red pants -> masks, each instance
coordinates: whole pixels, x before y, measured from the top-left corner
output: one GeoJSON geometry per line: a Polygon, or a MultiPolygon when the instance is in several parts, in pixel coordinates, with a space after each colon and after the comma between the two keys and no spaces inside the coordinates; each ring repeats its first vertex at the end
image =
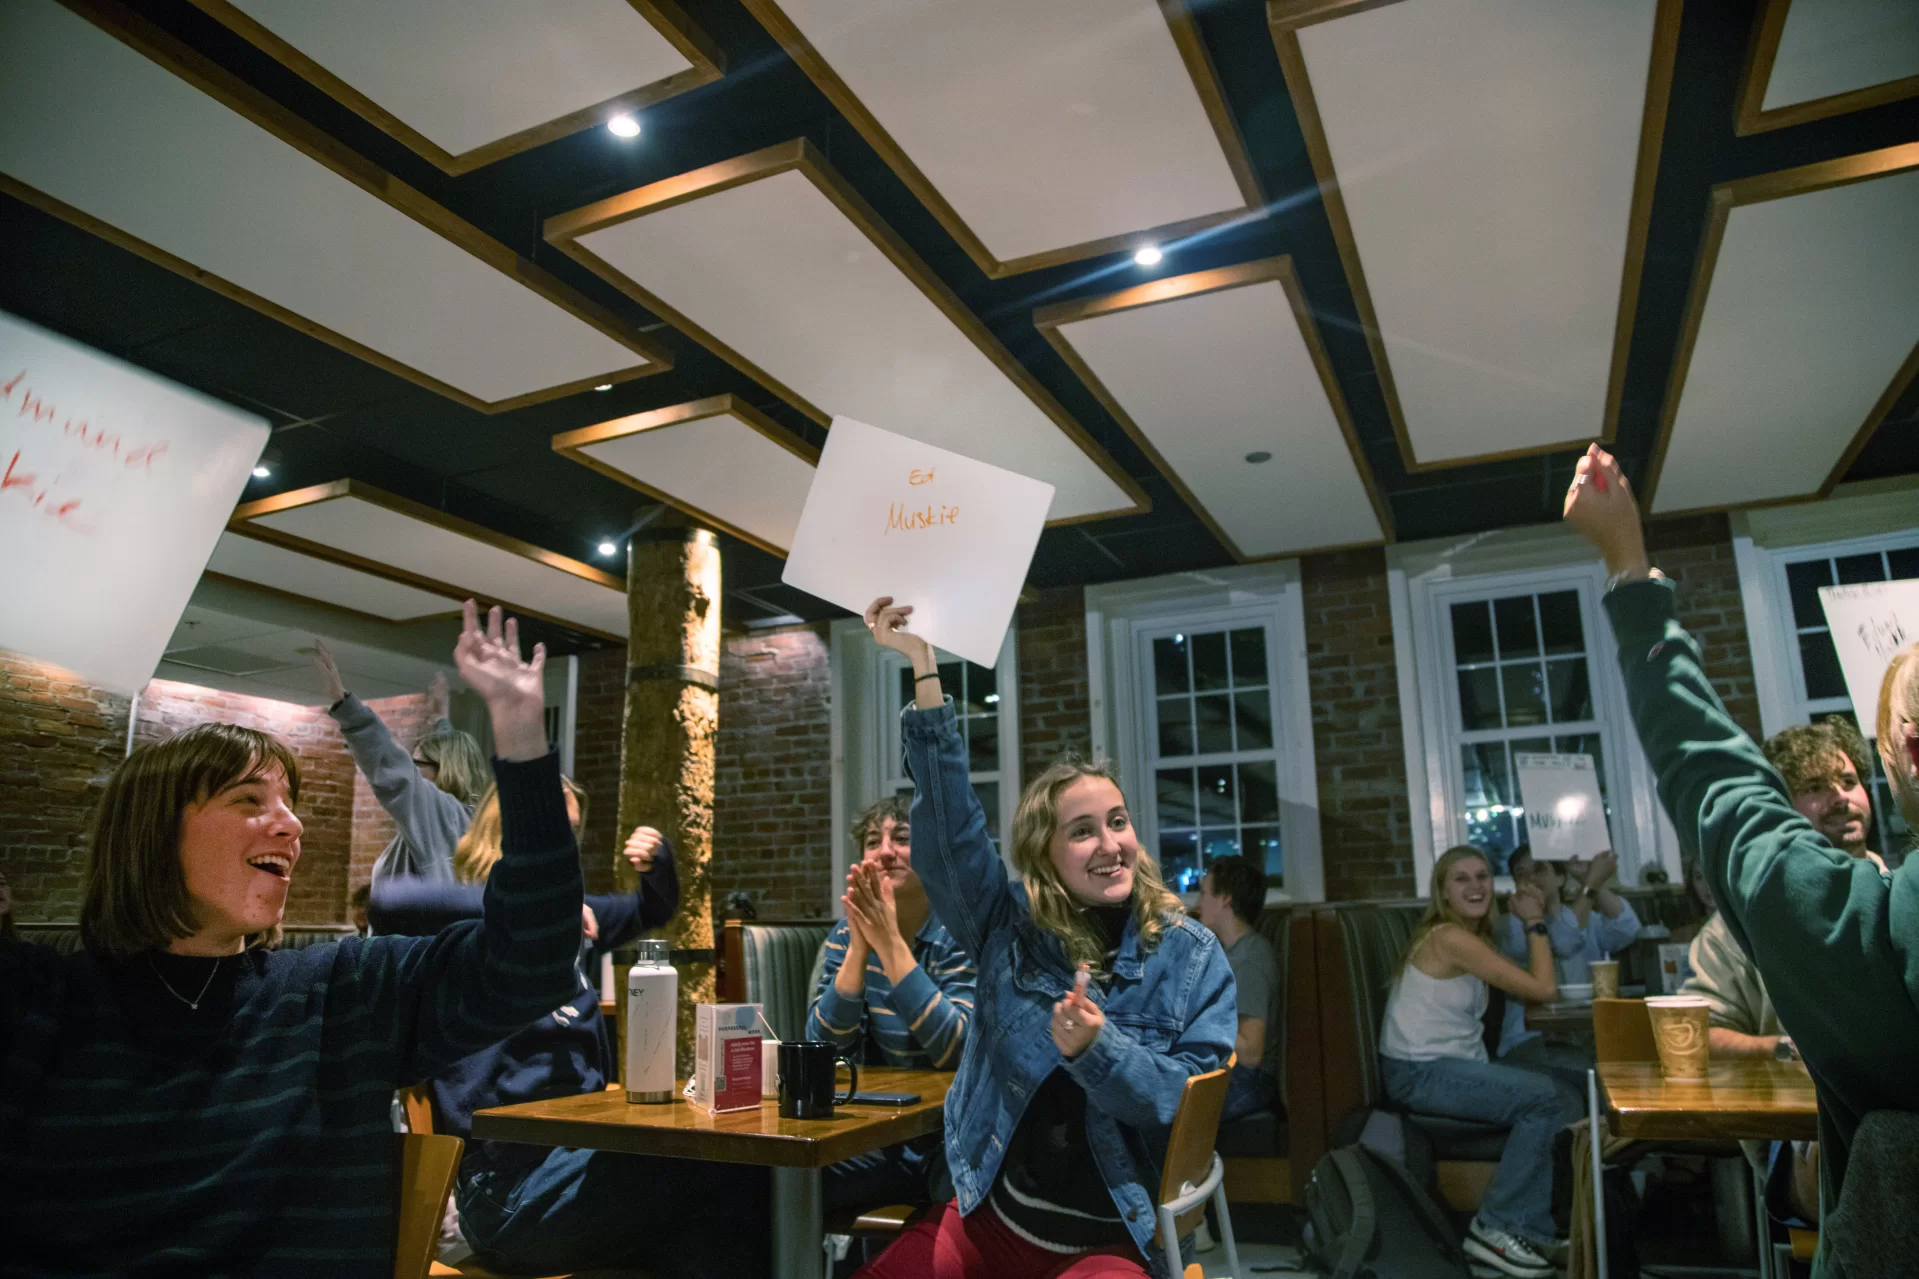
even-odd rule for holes
{"type": "Polygon", "coordinates": [[[990,1204],[983,1204],[970,1216],[962,1218],[955,1200],[920,1217],[877,1259],[857,1273],[853,1279],[1092,1279],[1096,1277],[1148,1275],[1139,1252],[1130,1245],[1071,1255],[1050,1252],[1021,1239],[1000,1218],[990,1204]]]}

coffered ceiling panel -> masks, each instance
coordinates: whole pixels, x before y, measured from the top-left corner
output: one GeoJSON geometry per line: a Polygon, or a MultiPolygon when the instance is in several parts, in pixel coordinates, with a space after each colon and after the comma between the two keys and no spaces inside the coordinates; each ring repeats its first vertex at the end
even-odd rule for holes
{"type": "Polygon", "coordinates": [[[1919,142],[1907,146],[1722,185],[1714,190],[1713,211],[1692,290],[1648,484],[1655,514],[1822,495],[1832,489],[1919,369],[1919,142]]]}
{"type": "Polygon", "coordinates": [[[1146,496],[965,306],[827,165],[810,143],[799,140],[618,195],[547,221],[546,238],[821,424],[841,414],[1054,484],[1053,523],[1145,510],[1146,496]]]}
{"type": "Polygon", "coordinates": [[[1919,94],[1919,4],[1903,0],[1762,0],[1737,110],[1737,132],[1748,134],[1833,116],[1919,94]]]}
{"type": "Polygon", "coordinates": [[[628,628],[625,583],[608,572],[354,481],[343,480],[248,503],[237,509],[232,523],[251,537],[435,594],[498,603],[509,610],[581,629],[611,639],[624,639],[628,628]]]}
{"type": "Polygon", "coordinates": [[[1601,4],[1539,4],[1526,0],[1426,0],[1370,6],[1273,2],[1269,9],[1280,57],[1318,176],[1329,187],[1325,200],[1405,461],[1414,470],[1561,448],[1614,433],[1678,29],[1679,0],[1614,0],[1601,4]]]}
{"type": "Polygon", "coordinates": [[[230,531],[221,535],[205,571],[389,620],[402,621],[459,611],[460,598],[456,595],[435,594],[280,546],[230,531]]]}
{"type": "Polygon", "coordinates": [[[724,61],[715,46],[667,0],[545,0],[536,6],[512,0],[329,0],[192,0],[196,5],[338,100],[449,172],[458,174],[718,78],[724,61]]]}
{"type": "Polygon", "coordinates": [[[996,277],[1106,252],[1133,241],[1176,237],[1264,203],[1185,0],[970,0],[966,3],[872,3],[868,0],[744,0],[747,6],[983,269],[996,277]]]}
{"type": "Polygon", "coordinates": [[[1337,546],[1380,542],[1390,522],[1358,447],[1346,407],[1289,259],[1280,258],[1152,282],[1118,293],[1049,307],[1035,314],[1035,323],[1174,483],[1223,543],[1242,561],[1337,546]]]}
{"type": "Polygon", "coordinates": [[[94,22],[51,0],[11,0],[0,14],[0,188],[302,330],[467,405],[491,412],[666,368],[664,352],[603,310],[440,207],[353,155],[133,13],[108,3],[78,2],[94,22]]]}
{"type": "Polygon", "coordinates": [[[728,394],[617,419],[553,437],[554,450],[632,487],[679,508],[773,554],[784,555],[790,547],[813,477],[818,454],[740,399],[728,394]]]}

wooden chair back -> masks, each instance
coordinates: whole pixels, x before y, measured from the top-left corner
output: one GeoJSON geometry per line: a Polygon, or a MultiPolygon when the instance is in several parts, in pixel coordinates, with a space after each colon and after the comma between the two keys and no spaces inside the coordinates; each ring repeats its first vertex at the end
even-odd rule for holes
{"type": "Polygon", "coordinates": [[[409,1131],[414,1134],[434,1134],[434,1119],[430,1093],[425,1084],[401,1090],[400,1096],[409,1131]]]}
{"type": "Polygon", "coordinates": [[[1602,1063],[1643,1062],[1657,1061],[1658,1055],[1644,999],[1595,999],[1592,1006],[1596,1061],[1602,1063]]]}
{"type": "MultiPolygon", "coordinates": [[[[1218,1127],[1228,1091],[1229,1070],[1225,1067],[1187,1078],[1171,1130],[1158,1198],[1160,1204],[1178,1198],[1187,1184],[1198,1185],[1212,1169],[1218,1127]]],[[[1203,1219],[1205,1207],[1203,1202],[1175,1220],[1178,1232],[1183,1235],[1203,1219]]]]}
{"type": "Polygon", "coordinates": [[[394,1279],[427,1279],[435,1260],[446,1204],[465,1143],[455,1137],[416,1132],[402,1135],[402,1171],[394,1259],[394,1279]]]}

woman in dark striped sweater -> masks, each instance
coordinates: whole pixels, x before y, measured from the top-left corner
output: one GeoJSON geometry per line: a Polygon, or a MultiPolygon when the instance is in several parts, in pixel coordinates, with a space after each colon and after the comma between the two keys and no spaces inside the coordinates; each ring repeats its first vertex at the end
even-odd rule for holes
{"type": "Polygon", "coordinates": [[[205,725],[133,754],[110,779],[94,822],[81,924],[84,949],[69,956],[35,945],[0,943],[0,1203],[6,1206],[0,1275],[390,1275],[397,1164],[389,1117],[391,1094],[506,1036],[571,995],[583,900],[579,861],[542,715],[542,649],[521,661],[515,624],[493,610],[483,631],[470,601],[454,659],[467,682],[489,704],[506,851],[487,887],[483,917],[428,938],[355,938],[294,952],[271,950],[300,853],[299,770],[291,750],[272,735],[228,725],[205,725]]]}

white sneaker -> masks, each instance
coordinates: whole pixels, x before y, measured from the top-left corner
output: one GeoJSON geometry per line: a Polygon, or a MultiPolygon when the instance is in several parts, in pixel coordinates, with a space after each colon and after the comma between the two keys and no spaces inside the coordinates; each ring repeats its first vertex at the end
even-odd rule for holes
{"type": "Polygon", "coordinates": [[[1534,1245],[1519,1236],[1492,1226],[1475,1216],[1463,1245],[1465,1252],[1471,1257],[1517,1279],[1544,1279],[1554,1273],[1555,1268],[1534,1245]]]}

